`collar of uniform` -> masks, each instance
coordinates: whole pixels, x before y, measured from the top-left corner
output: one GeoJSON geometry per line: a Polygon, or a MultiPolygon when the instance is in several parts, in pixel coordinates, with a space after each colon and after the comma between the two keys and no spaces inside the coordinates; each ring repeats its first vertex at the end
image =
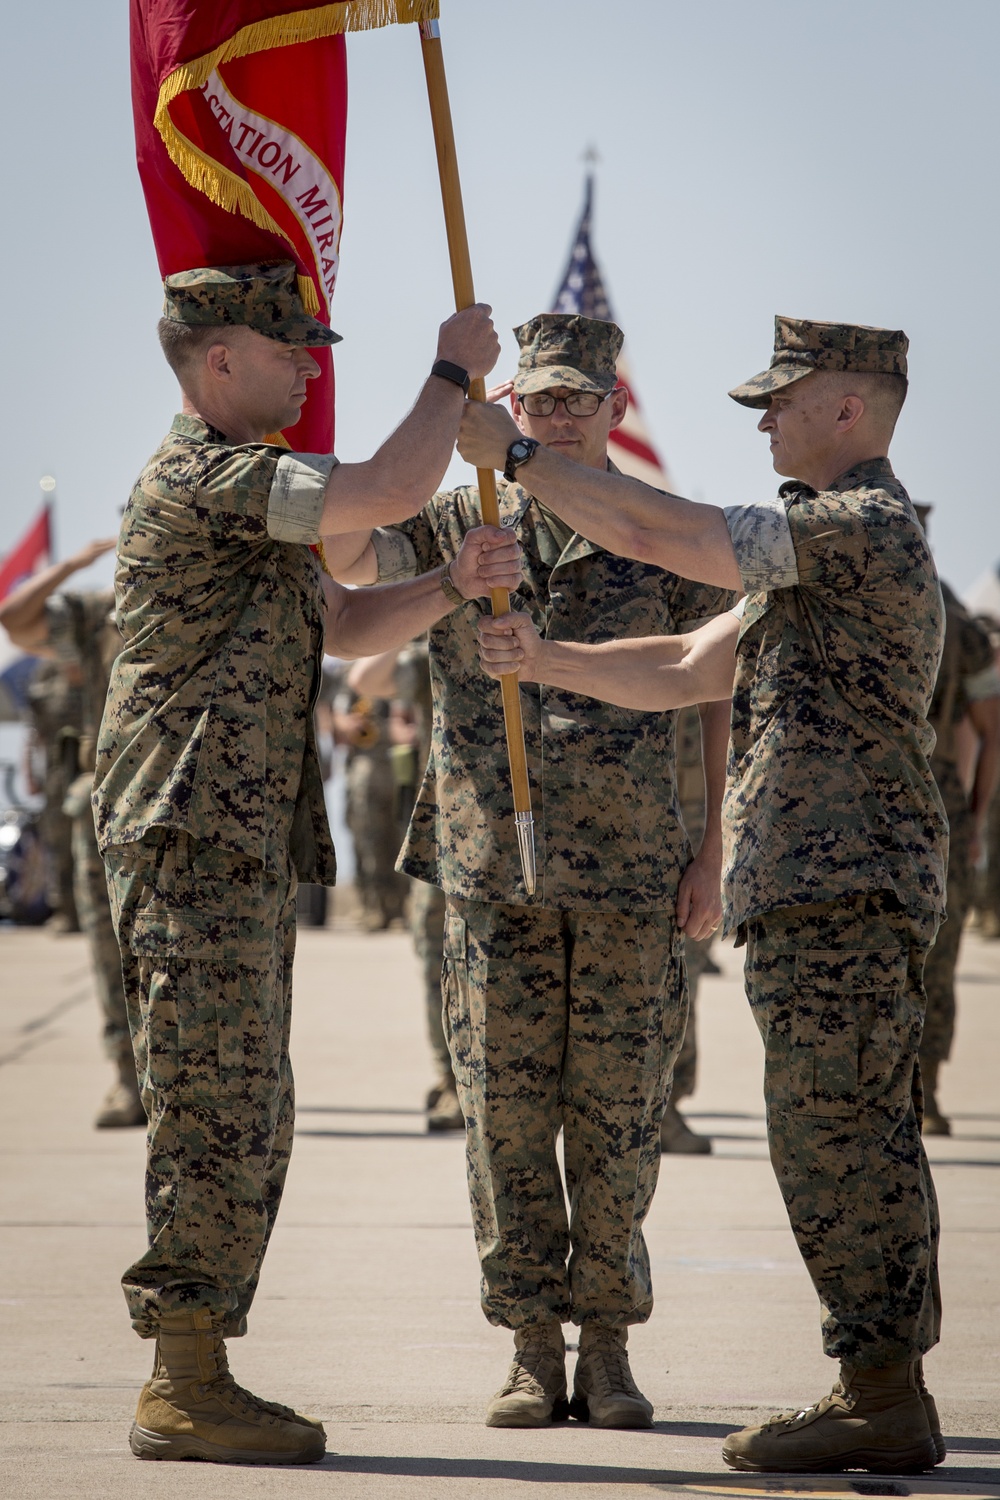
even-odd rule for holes
{"type": "MultiPolygon", "coordinates": [[[[501,486],[498,495],[498,506],[502,526],[514,528],[518,524],[533,501],[545,510],[544,504],[518,483],[512,482],[501,486]]],[[[605,550],[575,532],[556,566],[562,566],[588,554],[605,550]]],[[[607,462],[607,471],[618,476],[622,473],[608,457],[607,462]]]]}
{"type": "Polygon", "coordinates": [[[186,413],[177,413],[171,425],[171,431],[197,441],[218,445],[233,446],[223,433],[213,427],[202,418],[186,413]]]}
{"type": "MultiPolygon", "coordinates": [[[[878,457],[860,462],[842,473],[826,488],[828,492],[844,492],[866,487],[877,486],[895,478],[890,462],[887,457],[878,457]]],[[[803,481],[793,479],[785,482],[779,488],[779,496],[784,498],[805,493],[814,494],[818,493],[814,488],[803,481]]]]}

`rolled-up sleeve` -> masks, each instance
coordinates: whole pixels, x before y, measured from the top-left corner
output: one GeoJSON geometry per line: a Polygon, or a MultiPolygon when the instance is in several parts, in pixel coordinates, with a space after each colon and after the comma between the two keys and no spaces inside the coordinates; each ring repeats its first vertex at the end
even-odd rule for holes
{"type": "Polygon", "coordinates": [[[391,582],[416,576],[419,571],[415,546],[409,536],[401,530],[392,527],[374,529],[371,538],[378,564],[378,582],[391,582]]]}
{"type": "Polygon", "coordinates": [[[333,454],[283,454],[278,460],[267,505],[267,532],[273,540],[314,545],[319,539],[319,524],[325,501],[326,488],[330,475],[338,461],[333,454]]]}
{"type": "Polygon", "coordinates": [[[724,508],[724,514],[736,557],[744,590],[749,593],[796,586],[799,582],[798,562],[784,502],[780,498],[772,501],[724,508]]]}

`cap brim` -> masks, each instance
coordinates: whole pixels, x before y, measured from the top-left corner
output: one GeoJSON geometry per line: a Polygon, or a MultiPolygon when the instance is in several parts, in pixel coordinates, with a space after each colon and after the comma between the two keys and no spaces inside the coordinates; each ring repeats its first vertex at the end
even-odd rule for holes
{"type": "Polygon", "coordinates": [[[728,392],[731,398],[745,406],[757,409],[766,409],[774,391],[785,387],[814,373],[814,368],[797,365],[776,365],[757,375],[728,392]]]}
{"type": "MultiPolygon", "coordinates": [[[[274,324],[266,330],[266,336],[288,344],[306,347],[326,347],[341,341],[341,336],[316,319],[307,315],[302,317],[292,318],[274,324]]],[[[256,331],[265,332],[262,328],[256,331]]]]}
{"type": "Polygon", "coordinates": [[[583,392],[606,393],[614,388],[617,382],[615,376],[600,376],[588,374],[568,366],[548,365],[539,366],[516,375],[513,384],[514,393],[518,395],[535,393],[562,386],[583,392]]]}

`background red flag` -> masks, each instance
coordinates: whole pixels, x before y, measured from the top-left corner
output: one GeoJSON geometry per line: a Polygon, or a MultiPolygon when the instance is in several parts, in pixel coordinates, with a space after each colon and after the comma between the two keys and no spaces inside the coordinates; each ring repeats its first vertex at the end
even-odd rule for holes
{"type": "MultiPolygon", "coordinates": [[[[341,225],[347,95],[344,31],[436,17],[438,0],[346,0],[333,4],[252,0],[131,0],[131,65],[137,158],[161,274],[204,266],[294,259],[305,306],[327,324],[337,271],[341,225]]],[[[298,423],[284,435],[300,451],[329,452],[333,446],[333,370],[330,350],[315,350],[323,375],[310,383],[308,399],[298,423]]]]}
{"type": "Polygon", "coordinates": [[[49,564],[52,560],[51,525],[51,506],[46,503],[18,542],[0,562],[0,601],[4,598],[29,576],[49,564]]]}

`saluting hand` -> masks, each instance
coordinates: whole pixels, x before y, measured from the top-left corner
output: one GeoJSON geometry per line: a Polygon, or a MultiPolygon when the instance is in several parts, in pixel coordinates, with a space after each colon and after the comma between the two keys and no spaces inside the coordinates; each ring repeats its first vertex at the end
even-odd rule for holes
{"type": "Polygon", "coordinates": [[[521,549],[517,540],[510,532],[490,526],[482,526],[469,530],[463,539],[462,545],[450,568],[451,582],[466,599],[488,596],[492,588],[503,588],[513,592],[519,585],[522,577],[521,549]]]}
{"type": "Polygon", "coordinates": [[[88,567],[102,556],[115,549],[119,538],[115,537],[97,539],[89,542],[69,560],[75,571],[88,567]]]}

